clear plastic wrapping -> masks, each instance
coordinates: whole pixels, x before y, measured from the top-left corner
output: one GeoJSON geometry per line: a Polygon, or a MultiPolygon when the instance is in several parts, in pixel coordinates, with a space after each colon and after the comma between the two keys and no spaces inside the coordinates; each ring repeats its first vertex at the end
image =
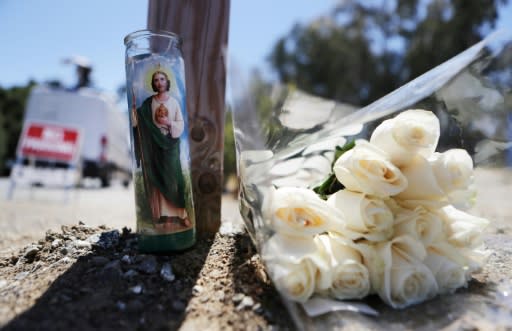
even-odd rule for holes
{"type": "Polygon", "coordinates": [[[507,198],[512,192],[510,184],[512,172],[512,34],[500,30],[474,46],[384,97],[361,109],[305,93],[292,86],[268,85],[253,79],[249,81],[241,72],[231,71],[232,106],[240,185],[240,210],[247,229],[260,254],[275,232],[264,212],[272,191],[284,187],[314,188],[321,183],[331,171],[336,147],[356,139],[369,139],[373,131],[383,120],[391,118],[409,109],[425,109],[433,112],[440,121],[440,138],[436,151],[442,152],[450,149],[464,149],[471,157],[474,167],[474,184],[478,195],[471,202],[470,214],[490,220],[490,224],[483,235],[486,248],[490,254],[489,260],[479,272],[475,273],[467,288],[463,288],[450,295],[442,295],[402,310],[393,309],[372,295],[358,301],[330,302],[311,307],[311,299],[305,307],[282,296],[299,329],[425,329],[439,329],[474,314],[487,317],[474,325],[490,320],[499,325],[512,325],[509,294],[512,290],[511,269],[499,270],[499,266],[509,260],[506,241],[512,238],[510,223],[511,211],[506,207],[507,198]],[[415,313],[425,316],[411,319],[409,315],[415,313]]]}

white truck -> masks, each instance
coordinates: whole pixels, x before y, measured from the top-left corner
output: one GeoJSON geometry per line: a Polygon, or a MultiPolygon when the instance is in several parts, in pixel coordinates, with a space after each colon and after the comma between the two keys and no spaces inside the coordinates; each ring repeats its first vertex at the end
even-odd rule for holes
{"type": "MultiPolygon", "coordinates": [[[[77,164],[74,165],[80,174],[79,180],[90,177],[99,179],[102,187],[110,186],[112,178],[118,178],[126,187],[131,179],[131,165],[128,115],[117,106],[114,98],[107,94],[88,88],[80,88],[73,91],[45,86],[37,86],[32,90],[27,103],[24,120],[24,125],[32,122],[53,124],[78,128],[81,133],[81,142],[80,153],[77,164]]],[[[19,154],[15,167],[25,167],[30,164],[36,168],[64,168],[70,165],[43,159],[28,160],[19,154]]],[[[44,178],[42,178],[39,184],[44,185],[44,178]]],[[[37,182],[37,180],[31,179],[32,183],[37,182]]]]}

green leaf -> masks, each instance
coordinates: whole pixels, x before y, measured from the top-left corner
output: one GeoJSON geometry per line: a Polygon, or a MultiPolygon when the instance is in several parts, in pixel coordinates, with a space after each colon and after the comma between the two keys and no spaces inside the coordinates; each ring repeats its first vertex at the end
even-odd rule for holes
{"type": "MultiPolygon", "coordinates": [[[[318,194],[323,200],[327,199],[329,195],[333,194],[340,190],[344,189],[344,186],[337,179],[333,171],[331,171],[327,178],[319,185],[313,188],[314,192],[318,194]]],[[[339,157],[351,149],[355,146],[355,141],[353,140],[341,147],[336,145],[335,150],[335,154],[333,162],[331,166],[331,169],[339,157]]]]}
{"type": "Polygon", "coordinates": [[[331,165],[331,167],[333,167],[336,161],[346,152],[352,149],[355,145],[355,140],[351,140],[341,147],[340,146],[336,146],[335,149],[335,153],[333,161],[331,165]]]}

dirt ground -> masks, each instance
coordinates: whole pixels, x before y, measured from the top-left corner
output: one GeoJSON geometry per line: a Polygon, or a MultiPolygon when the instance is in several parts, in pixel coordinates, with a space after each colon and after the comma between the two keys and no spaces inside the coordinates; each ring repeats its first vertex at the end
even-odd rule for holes
{"type": "MultiPolygon", "coordinates": [[[[126,189],[119,185],[108,189],[87,189],[66,193],[61,190],[19,188],[11,200],[3,200],[0,211],[0,327],[5,330],[27,330],[32,329],[55,330],[109,330],[122,328],[126,330],[251,330],[293,329],[292,322],[277,293],[271,284],[248,236],[243,229],[236,202],[231,194],[223,198],[221,230],[214,236],[199,238],[193,249],[173,255],[144,255],[137,252],[137,237],[130,229],[135,227],[132,188],[126,189]]],[[[0,179],[0,188],[5,192],[9,181],[0,179]]]]}
{"type": "Polygon", "coordinates": [[[356,330],[512,330],[512,303],[510,295],[512,288],[512,208],[507,208],[512,190],[512,171],[478,171],[477,184],[481,188],[475,209],[476,213],[493,221],[484,238],[493,252],[488,265],[467,287],[455,293],[403,311],[393,311],[373,297],[365,302],[382,313],[378,318],[343,312],[315,319],[308,318],[294,305],[285,307],[272,285],[248,236],[242,230],[235,200],[228,195],[223,198],[221,231],[213,237],[199,238],[194,248],[182,253],[169,255],[144,255],[137,252],[137,236],[128,228],[133,227],[133,191],[115,187],[110,190],[81,190],[79,198],[65,204],[61,202],[62,192],[19,192],[14,201],[0,201],[0,304],[0,326],[4,330],[62,330],[66,329],[89,330],[177,330],[296,330],[298,320],[305,330],[323,329],[356,330]]]}
{"type": "Polygon", "coordinates": [[[292,324],[275,291],[267,278],[247,236],[242,234],[224,235],[217,234],[215,238],[201,238],[193,249],[183,253],[171,255],[139,255],[136,250],[137,237],[125,228],[122,232],[105,228],[81,226],[63,227],[61,232],[48,231],[44,239],[26,248],[19,254],[1,259],[2,277],[0,304],[0,314],[5,330],[66,330],[70,329],[85,330],[177,330],[266,330],[274,328],[287,329],[292,324]]]}

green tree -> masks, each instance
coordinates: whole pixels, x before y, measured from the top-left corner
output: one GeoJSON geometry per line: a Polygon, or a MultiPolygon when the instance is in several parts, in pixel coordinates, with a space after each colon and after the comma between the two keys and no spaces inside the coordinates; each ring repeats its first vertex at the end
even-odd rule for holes
{"type": "Polygon", "coordinates": [[[23,118],[26,104],[31,88],[35,85],[35,81],[31,81],[25,86],[17,87],[13,87],[6,89],[0,88],[0,171],[0,175],[4,176],[9,174],[9,168],[8,161],[13,161],[16,156],[16,150],[23,123],[23,118]]]}
{"type": "Polygon", "coordinates": [[[443,0],[430,1],[406,0],[369,2],[357,0],[346,0],[335,6],[327,16],[318,19],[306,25],[297,25],[285,36],[277,41],[269,57],[269,61],[278,74],[282,82],[297,84],[298,88],[317,95],[356,105],[364,105],[394,90],[405,83],[464,50],[483,38],[483,30],[494,27],[498,14],[498,7],[508,0],[487,0],[483,1],[443,0]]]}

